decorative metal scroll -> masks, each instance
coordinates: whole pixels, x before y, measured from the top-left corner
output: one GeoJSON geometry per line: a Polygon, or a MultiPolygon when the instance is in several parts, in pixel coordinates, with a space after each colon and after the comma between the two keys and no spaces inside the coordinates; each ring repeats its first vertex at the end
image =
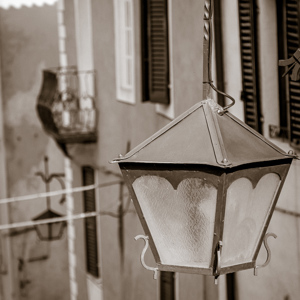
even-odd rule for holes
{"type": "Polygon", "coordinates": [[[300,48],[298,48],[291,58],[284,60],[279,60],[279,66],[288,66],[288,68],[286,72],[281,76],[283,77],[287,75],[287,74],[291,72],[291,79],[292,81],[296,81],[300,80],[300,48]]]}
{"type": "Polygon", "coordinates": [[[141,259],[141,263],[145,269],[149,270],[154,272],[154,279],[157,279],[158,268],[149,267],[145,262],[144,257],[147,250],[149,246],[149,237],[144,235],[139,235],[135,237],[135,240],[142,239],[145,241],[145,245],[142,251],[140,261],[141,259]]]}
{"type": "Polygon", "coordinates": [[[271,251],[268,245],[267,239],[271,236],[273,236],[276,240],[277,236],[277,235],[273,233],[267,233],[265,236],[263,242],[264,240],[264,245],[266,249],[267,253],[267,258],[264,264],[260,265],[256,265],[254,268],[254,275],[257,276],[257,269],[265,267],[268,265],[271,259],[271,251]]]}
{"type": "Polygon", "coordinates": [[[40,93],[38,97],[37,106],[37,111],[40,118],[46,131],[56,139],[60,143],[66,144],[69,143],[96,142],[97,138],[96,131],[96,124],[97,114],[96,114],[94,93],[95,85],[95,71],[78,71],[75,67],[63,68],[43,70],[43,81],[40,93]]]}

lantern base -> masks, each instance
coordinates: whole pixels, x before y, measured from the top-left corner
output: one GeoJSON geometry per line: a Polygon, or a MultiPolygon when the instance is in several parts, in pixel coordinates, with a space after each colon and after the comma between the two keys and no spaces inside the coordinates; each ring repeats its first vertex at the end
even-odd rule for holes
{"type": "Polygon", "coordinates": [[[193,267],[171,266],[164,265],[158,264],[158,267],[151,267],[146,264],[144,258],[146,252],[149,247],[149,237],[144,235],[139,235],[135,237],[135,240],[142,239],[144,240],[145,244],[140,257],[141,263],[145,269],[149,270],[154,272],[154,279],[158,279],[157,278],[158,271],[184,272],[197,274],[215,276],[215,284],[217,284],[219,276],[238,271],[243,270],[254,268],[254,275],[257,276],[257,270],[264,267],[268,265],[271,259],[271,251],[266,240],[271,236],[277,239],[277,235],[273,233],[267,233],[263,240],[267,253],[267,258],[264,264],[260,265],[256,265],[254,261],[233,266],[221,268],[221,254],[222,242],[220,241],[218,245],[217,254],[217,265],[215,271],[211,268],[206,269],[193,267]]]}

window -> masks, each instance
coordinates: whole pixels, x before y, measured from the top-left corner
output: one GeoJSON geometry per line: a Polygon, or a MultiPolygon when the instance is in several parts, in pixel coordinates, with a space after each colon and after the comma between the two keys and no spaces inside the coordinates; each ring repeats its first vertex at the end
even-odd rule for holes
{"type": "MultiPolygon", "coordinates": [[[[288,137],[292,146],[299,148],[300,144],[300,82],[291,80],[290,74],[283,78],[282,77],[286,70],[286,68],[280,67],[279,72],[280,118],[280,128],[281,136],[288,137]]],[[[277,0],[278,49],[278,53],[279,59],[287,59],[293,56],[293,55],[300,46],[300,2],[296,0],[277,0]]]]}
{"type": "Polygon", "coordinates": [[[142,49],[143,97],[143,101],[148,101],[156,103],[166,104],[170,104],[169,85],[169,53],[168,30],[168,9],[167,0],[141,0],[142,44],[142,49]]]}
{"type": "Polygon", "coordinates": [[[257,9],[255,0],[238,0],[239,10],[240,41],[241,51],[242,81],[243,89],[241,93],[241,98],[244,102],[244,107],[245,123],[262,134],[262,125],[260,107],[259,73],[258,62],[258,58],[257,39],[258,41],[257,32],[257,22],[256,13],[257,9]]]}
{"type": "Polygon", "coordinates": [[[175,298],[175,282],[174,278],[175,274],[174,272],[166,272],[162,271],[164,272],[160,272],[160,299],[163,300],[174,300],[175,298]]]}
{"type": "Polygon", "coordinates": [[[123,101],[130,103],[135,103],[135,84],[134,41],[134,32],[133,5],[132,0],[114,0],[115,22],[115,41],[116,63],[116,95],[118,100],[123,101]]]}
{"type": "MultiPolygon", "coordinates": [[[[97,231],[97,226],[96,217],[91,217],[89,218],[85,218],[85,224],[86,246],[86,260],[87,270],[92,276],[99,277],[98,258],[98,254],[97,231]]],[[[83,192],[84,210],[85,212],[89,212],[96,211],[95,190],[94,189],[83,192]]],[[[82,178],[84,186],[95,184],[94,168],[87,166],[82,167],[82,178]]]]}

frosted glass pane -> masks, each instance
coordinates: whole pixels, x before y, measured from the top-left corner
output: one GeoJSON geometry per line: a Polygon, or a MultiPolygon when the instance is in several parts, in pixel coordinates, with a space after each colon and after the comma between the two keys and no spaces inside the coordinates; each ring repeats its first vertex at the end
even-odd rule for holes
{"type": "Polygon", "coordinates": [[[276,194],[280,181],[280,179],[278,175],[273,172],[262,177],[254,189],[250,180],[246,178],[242,178],[238,179],[231,184],[227,191],[227,196],[225,214],[225,219],[223,237],[223,246],[221,258],[221,265],[222,267],[234,265],[252,261],[253,256],[263,228],[266,220],[267,215],[276,194]]]}
{"type": "Polygon", "coordinates": [[[135,180],[133,187],[140,204],[143,213],[163,264],[183,266],[194,266],[208,268],[210,263],[213,239],[217,192],[216,188],[210,183],[198,178],[192,178],[183,180],[178,186],[177,190],[174,190],[172,185],[166,179],[156,176],[142,176],[135,180]]]}
{"type": "Polygon", "coordinates": [[[63,226],[64,226],[62,222],[54,222],[56,223],[42,224],[36,226],[36,227],[39,232],[40,238],[43,239],[47,239],[49,238],[50,240],[54,238],[55,239],[59,237],[60,237],[63,226]]]}

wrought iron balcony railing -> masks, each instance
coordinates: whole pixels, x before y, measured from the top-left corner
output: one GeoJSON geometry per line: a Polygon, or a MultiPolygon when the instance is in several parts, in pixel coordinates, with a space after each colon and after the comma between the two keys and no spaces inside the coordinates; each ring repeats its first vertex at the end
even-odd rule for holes
{"type": "Polygon", "coordinates": [[[96,127],[97,121],[97,114],[95,106],[95,71],[79,71],[74,67],[62,68],[43,70],[43,81],[40,93],[38,97],[37,106],[37,111],[40,119],[46,132],[50,134],[59,144],[80,143],[92,143],[97,141],[97,131],[96,127]]]}

